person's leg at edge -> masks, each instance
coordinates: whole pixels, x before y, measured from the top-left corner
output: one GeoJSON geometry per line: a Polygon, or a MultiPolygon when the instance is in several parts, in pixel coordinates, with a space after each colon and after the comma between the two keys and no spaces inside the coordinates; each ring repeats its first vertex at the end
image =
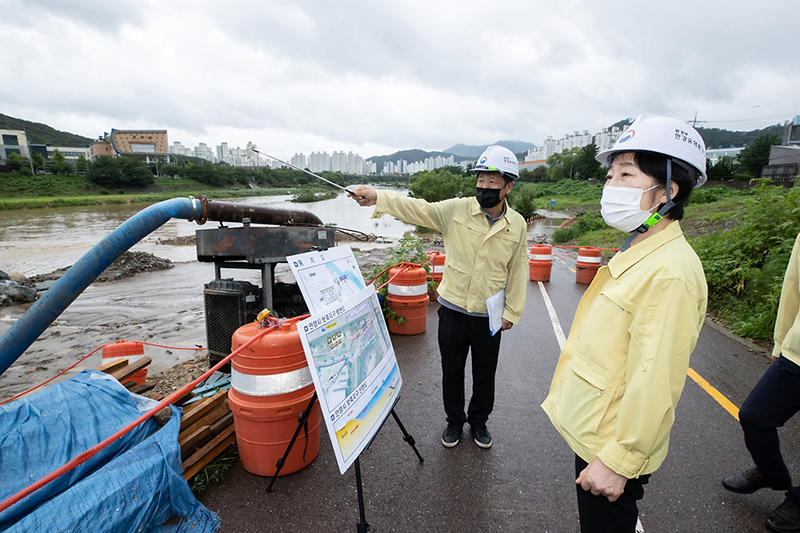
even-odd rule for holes
{"type": "MultiPolygon", "coordinates": [[[[629,479],[626,483],[624,492],[615,502],[611,502],[604,496],[595,496],[589,491],[585,491],[576,483],[581,533],[635,533],[638,517],[638,510],[637,501],[643,498],[645,484],[649,481],[650,474],[634,479],[629,479]]],[[[588,466],[586,462],[576,455],[575,465],[576,479],[582,470],[588,466]]]]}
{"type": "Polygon", "coordinates": [[[465,320],[468,316],[441,305],[438,311],[439,318],[438,339],[441,357],[443,402],[448,423],[462,424],[467,421],[464,409],[465,398],[464,377],[466,361],[469,350],[469,323],[465,320]]]}
{"type": "Polygon", "coordinates": [[[800,410],[800,367],[783,356],[773,362],[753,389],[741,407],[739,415],[746,445],[760,474],[773,479],[782,479],[790,476],[782,457],[777,429],[800,410]]]}
{"type": "Polygon", "coordinates": [[[492,337],[489,330],[488,318],[469,317],[472,323],[470,330],[470,338],[472,349],[472,376],[473,384],[472,393],[467,412],[467,422],[474,427],[485,426],[493,409],[495,394],[495,379],[498,361],[501,337],[501,331],[492,337]]]}

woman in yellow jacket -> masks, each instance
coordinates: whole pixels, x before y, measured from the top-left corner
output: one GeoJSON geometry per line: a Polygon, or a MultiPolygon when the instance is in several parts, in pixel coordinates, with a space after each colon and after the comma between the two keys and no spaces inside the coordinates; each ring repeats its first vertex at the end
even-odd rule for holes
{"type": "Polygon", "coordinates": [[[679,221],[683,215],[683,207],[693,188],[705,182],[705,145],[698,132],[680,120],[655,115],[640,115],[610,150],[599,154],[596,159],[609,168],[601,202],[601,212],[606,224],[631,234],[617,254],[600,270],[579,303],[568,338],[562,350],[549,393],[542,406],[556,428],[575,453],[579,513],[582,532],[635,532],[638,516],[637,501],[642,498],[644,485],[666,456],[675,409],[684,385],[689,361],[703,323],[707,301],[707,285],[700,260],[684,238],[679,221]]]}

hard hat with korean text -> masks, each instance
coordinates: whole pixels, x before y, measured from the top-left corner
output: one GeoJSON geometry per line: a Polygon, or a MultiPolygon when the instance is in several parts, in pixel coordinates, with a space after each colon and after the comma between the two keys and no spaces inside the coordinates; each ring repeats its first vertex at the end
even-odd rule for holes
{"type": "Polygon", "coordinates": [[[472,171],[475,172],[499,172],[504,176],[516,182],[519,176],[519,167],[516,155],[509,149],[499,145],[491,145],[482,153],[472,171]]]}
{"type": "Polygon", "coordinates": [[[694,186],[698,187],[704,184],[707,178],[706,173],[706,151],[704,141],[698,132],[684,121],[664,116],[652,114],[641,114],[634,121],[622,134],[611,149],[601,152],[596,156],[596,160],[605,166],[609,166],[615,155],[620,152],[632,151],[655,152],[681,161],[692,167],[697,173],[694,186]]]}

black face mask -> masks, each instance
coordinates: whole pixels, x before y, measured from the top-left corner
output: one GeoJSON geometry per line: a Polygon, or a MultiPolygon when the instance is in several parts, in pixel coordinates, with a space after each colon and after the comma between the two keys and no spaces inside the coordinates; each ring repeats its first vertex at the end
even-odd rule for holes
{"type": "Polygon", "coordinates": [[[502,189],[490,188],[482,188],[478,187],[476,190],[476,198],[481,207],[486,208],[490,208],[494,207],[500,203],[500,193],[502,189]]]}

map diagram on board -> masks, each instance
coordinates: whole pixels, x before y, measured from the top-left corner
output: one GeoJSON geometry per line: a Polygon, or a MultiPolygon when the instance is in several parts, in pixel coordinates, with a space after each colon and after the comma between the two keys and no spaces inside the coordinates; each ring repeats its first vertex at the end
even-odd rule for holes
{"type": "Polygon", "coordinates": [[[325,421],[341,473],[345,472],[375,435],[390,412],[399,394],[402,380],[381,308],[373,286],[369,286],[335,306],[316,312],[298,324],[298,330],[317,394],[322,416],[325,421]]]}
{"type": "Polygon", "coordinates": [[[355,295],[365,287],[365,283],[352,251],[348,246],[338,246],[328,250],[311,252],[291,256],[287,256],[287,260],[304,298],[309,310],[312,314],[339,303],[355,295]]]}
{"type": "Polygon", "coordinates": [[[392,348],[387,332],[381,330],[376,319],[382,319],[379,308],[375,310],[372,299],[367,299],[351,310],[345,312],[343,319],[333,322],[326,328],[321,328],[308,336],[308,343],[315,366],[320,376],[321,388],[316,391],[324,395],[328,405],[332,407],[335,415],[349,406],[347,400],[379,365],[392,348]]]}

